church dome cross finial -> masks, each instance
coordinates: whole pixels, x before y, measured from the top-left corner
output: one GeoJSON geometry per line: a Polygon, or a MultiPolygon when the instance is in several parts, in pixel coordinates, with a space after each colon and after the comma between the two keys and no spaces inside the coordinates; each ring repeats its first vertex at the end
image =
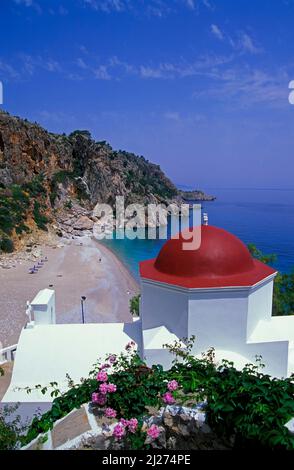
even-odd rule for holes
{"type": "Polygon", "coordinates": [[[203,213],[203,225],[208,226],[208,213],[204,212],[206,213],[203,213]]]}

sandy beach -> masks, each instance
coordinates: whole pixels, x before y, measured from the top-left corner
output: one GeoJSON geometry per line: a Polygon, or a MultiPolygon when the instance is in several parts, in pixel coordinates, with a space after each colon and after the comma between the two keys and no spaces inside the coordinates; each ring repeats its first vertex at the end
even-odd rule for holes
{"type": "MultiPolygon", "coordinates": [[[[82,321],[80,299],[82,295],[86,296],[85,307],[85,323],[110,322],[129,322],[132,318],[129,309],[129,299],[139,291],[139,286],[128,270],[114,254],[100,243],[86,237],[72,240],[61,247],[40,246],[43,259],[46,255],[49,259],[36,274],[29,274],[29,268],[34,264],[30,261],[24,261],[10,269],[0,269],[0,341],[3,347],[17,343],[22,328],[28,320],[25,312],[27,300],[32,300],[39,290],[52,286],[56,293],[56,323],[78,323],[82,321]]],[[[40,260],[36,259],[35,264],[40,260]]]]}

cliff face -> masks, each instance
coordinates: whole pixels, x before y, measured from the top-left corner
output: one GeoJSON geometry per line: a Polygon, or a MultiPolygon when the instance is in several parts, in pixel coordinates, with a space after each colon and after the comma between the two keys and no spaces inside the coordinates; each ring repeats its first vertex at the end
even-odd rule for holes
{"type": "Polygon", "coordinates": [[[153,202],[168,202],[178,195],[178,190],[164,174],[159,166],[149,163],[146,159],[124,151],[115,151],[105,142],[95,142],[87,131],[76,131],[68,136],[49,133],[39,126],[0,111],[0,183],[6,187],[12,184],[19,185],[30,182],[33,176],[43,175],[46,189],[51,193],[51,205],[58,207],[59,203],[68,197],[76,196],[86,204],[93,206],[98,202],[114,204],[116,194],[125,196],[127,204],[134,202],[148,203],[153,202]]]}
{"type": "MultiPolygon", "coordinates": [[[[51,134],[38,125],[0,111],[0,251],[12,251],[24,238],[24,234],[34,234],[37,229],[46,230],[57,224],[55,231],[59,236],[79,234],[79,227],[86,222],[77,220],[79,216],[87,216],[91,218],[92,210],[97,202],[106,203],[114,206],[116,196],[125,196],[125,205],[133,203],[150,204],[184,202],[188,196],[177,189],[161,170],[159,166],[151,163],[144,158],[125,151],[116,151],[105,141],[95,142],[88,131],[75,131],[68,135],[51,134]],[[71,223],[68,216],[72,216],[71,223]]],[[[197,191],[197,196],[204,198],[204,194],[197,191]]],[[[87,221],[87,227],[92,222],[87,221]]]]}
{"type": "MultiPolygon", "coordinates": [[[[49,133],[38,125],[0,111],[0,251],[9,252],[21,246],[26,234],[38,235],[38,229],[45,231],[55,226],[56,233],[60,236],[78,235],[80,224],[84,225],[84,221],[79,221],[78,217],[87,215],[91,217],[91,211],[97,202],[114,205],[116,195],[124,196],[126,205],[132,203],[168,203],[180,197],[177,189],[161,170],[159,166],[149,163],[146,159],[124,151],[114,151],[107,142],[95,142],[88,131],[75,131],[68,136],[49,133]],[[67,219],[70,215],[72,223],[67,229],[63,222],[69,223],[67,219]]],[[[87,227],[92,221],[87,220],[87,227]]]]}

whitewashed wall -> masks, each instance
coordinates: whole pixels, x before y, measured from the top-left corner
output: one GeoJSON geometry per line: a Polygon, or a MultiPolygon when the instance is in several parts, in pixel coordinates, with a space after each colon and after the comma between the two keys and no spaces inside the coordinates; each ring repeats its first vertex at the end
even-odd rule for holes
{"type": "Polygon", "coordinates": [[[248,314],[247,333],[247,337],[249,338],[258,324],[259,321],[271,321],[272,311],[273,282],[273,277],[258,286],[254,287],[249,291],[248,306],[248,314]]]}
{"type": "MultiPolygon", "coordinates": [[[[199,355],[211,347],[215,347],[218,360],[225,359],[232,360],[238,368],[244,367],[245,363],[251,362],[255,363],[256,356],[262,356],[262,361],[265,365],[263,371],[277,377],[287,377],[288,370],[289,341],[285,338],[274,337],[270,339],[266,336],[259,335],[257,341],[250,340],[249,335],[263,319],[271,324],[272,290],[272,279],[253,288],[248,287],[203,289],[189,289],[142,280],[142,294],[141,313],[143,330],[154,328],[163,325],[180,339],[194,335],[196,338],[193,353],[199,355]]],[[[161,350],[149,350],[144,353],[149,364],[163,362],[164,367],[168,367],[169,361],[161,350]]]]}
{"type": "Polygon", "coordinates": [[[142,298],[141,307],[142,326],[143,330],[154,328],[158,326],[164,326],[173,333],[180,338],[187,337],[188,333],[188,291],[179,289],[142,280],[141,287],[142,298]]]}

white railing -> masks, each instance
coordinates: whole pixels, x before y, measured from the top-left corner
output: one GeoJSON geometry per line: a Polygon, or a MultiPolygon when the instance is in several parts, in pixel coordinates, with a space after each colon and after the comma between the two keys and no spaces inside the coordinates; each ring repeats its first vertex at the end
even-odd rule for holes
{"type": "Polygon", "coordinates": [[[15,354],[17,349],[17,344],[10,346],[0,349],[0,364],[4,364],[6,362],[14,361],[15,354]]]}

